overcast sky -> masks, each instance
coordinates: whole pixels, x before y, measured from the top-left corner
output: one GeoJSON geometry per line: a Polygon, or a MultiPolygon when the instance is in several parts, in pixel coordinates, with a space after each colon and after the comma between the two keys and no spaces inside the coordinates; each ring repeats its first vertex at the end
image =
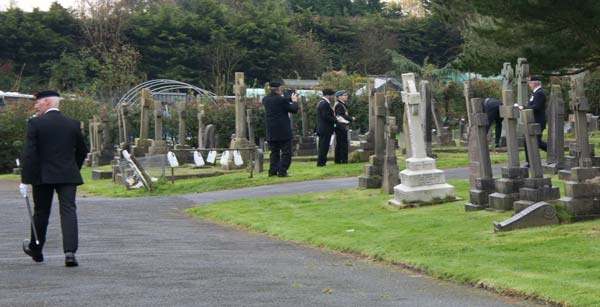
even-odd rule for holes
{"type": "Polygon", "coordinates": [[[71,7],[76,7],[79,0],[0,0],[0,10],[4,10],[8,8],[12,3],[18,7],[25,11],[32,11],[34,7],[37,7],[44,11],[48,10],[52,2],[57,2],[66,8],[71,7]]]}

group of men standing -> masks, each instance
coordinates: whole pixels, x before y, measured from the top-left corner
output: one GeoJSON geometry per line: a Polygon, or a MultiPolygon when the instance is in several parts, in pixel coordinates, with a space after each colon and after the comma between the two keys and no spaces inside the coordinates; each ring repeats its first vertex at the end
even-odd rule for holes
{"type": "MultiPolygon", "coordinates": [[[[289,113],[297,113],[299,109],[297,102],[297,94],[293,91],[289,97],[283,95],[281,83],[277,81],[269,82],[270,93],[263,98],[263,104],[265,108],[266,128],[266,137],[271,151],[270,160],[269,176],[287,177],[291,175],[287,172],[291,163],[292,147],[292,134],[289,113]]],[[[347,91],[341,90],[336,92],[331,89],[327,88],[322,91],[322,97],[317,105],[317,123],[315,131],[318,137],[318,155],[317,166],[322,167],[326,165],[327,157],[333,134],[336,136],[335,163],[348,163],[348,126],[355,118],[349,115],[347,103],[349,97],[347,91]]]]}

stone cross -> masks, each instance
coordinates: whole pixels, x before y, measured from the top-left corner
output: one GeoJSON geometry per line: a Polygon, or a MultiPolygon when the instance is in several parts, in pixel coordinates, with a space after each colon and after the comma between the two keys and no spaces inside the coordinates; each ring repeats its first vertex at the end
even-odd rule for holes
{"type": "Polygon", "coordinates": [[[518,107],[514,106],[513,89],[507,89],[503,90],[502,97],[503,104],[500,108],[500,114],[503,119],[503,127],[506,127],[507,141],[508,167],[520,167],[518,141],[517,126],[520,113],[518,107]]]}
{"type": "MultiPolygon", "coordinates": [[[[466,126],[466,132],[468,149],[469,169],[469,178],[470,188],[472,189],[476,188],[476,179],[480,177],[480,167],[479,154],[477,150],[477,138],[476,134],[472,132],[473,118],[473,111],[470,99],[472,96],[472,92],[469,81],[465,81],[463,84],[464,88],[464,95],[465,97],[468,115],[468,122],[466,126]]],[[[462,138],[461,141],[462,144],[462,138]]]]}
{"type": "Polygon", "coordinates": [[[433,156],[432,149],[432,136],[431,132],[432,128],[432,97],[431,88],[429,82],[425,80],[421,80],[419,84],[421,97],[422,101],[421,106],[421,114],[422,124],[425,135],[425,140],[426,152],[427,156],[431,157],[433,156]]]}
{"type": "Polygon", "coordinates": [[[374,97],[374,80],[370,78],[367,87],[368,93],[368,97],[369,115],[368,119],[369,129],[367,138],[367,142],[373,144],[374,142],[373,136],[374,137],[376,121],[374,111],[375,106],[374,97]]]}
{"type": "Polygon", "coordinates": [[[186,104],[185,100],[180,100],[176,102],[176,107],[178,115],[179,120],[178,139],[178,144],[179,146],[183,146],[185,145],[186,133],[186,120],[187,116],[186,111],[186,104]]]}
{"type": "Polygon", "coordinates": [[[414,82],[414,78],[403,78],[403,88],[408,89],[402,92],[402,99],[405,103],[407,108],[407,116],[409,137],[409,141],[411,149],[411,158],[423,158],[427,157],[422,129],[415,128],[417,126],[421,126],[421,118],[419,112],[421,100],[420,95],[416,90],[416,86],[414,82]]]}
{"type": "Polygon", "coordinates": [[[154,104],[154,129],[155,127],[154,139],[158,141],[162,140],[163,134],[163,125],[162,120],[163,116],[162,103],[161,101],[156,101],[155,99],[154,104]]]}
{"type": "Polygon", "coordinates": [[[128,106],[124,105],[123,104],[120,108],[119,112],[119,116],[121,120],[122,133],[122,140],[120,146],[122,149],[126,149],[128,147],[129,143],[129,137],[128,130],[129,132],[128,119],[128,115],[129,113],[128,106]]]}
{"type": "Polygon", "coordinates": [[[470,103],[470,99],[472,96],[472,92],[470,86],[470,80],[468,81],[464,81],[463,84],[463,89],[464,89],[463,93],[465,98],[467,109],[468,122],[467,129],[469,129],[471,121],[471,116],[472,112],[470,103]]]}
{"type": "Polygon", "coordinates": [[[197,115],[198,121],[198,149],[204,149],[205,147],[204,141],[205,115],[206,115],[205,110],[205,105],[199,101],[198,102],[198,111],[197,115]]]}
{"type": "Polygon", "coordinates": [[[552,85],[547,115],[549,120],[548,125],[548,143],[546,163],[544,170],[546,171],[546,167],[552,167],[551,173],[554,174],[559,170],[564,168],[565,164],[564,155],[564,129],[563,125],[564,115],[564,102],[562,98],[561,87],[560,85],[555,84],[552,85]]]}
{"type": "Polygon", "coordinates": [[[96,117],[95,115],[93,118],[89,120],[89,131],[90,153],[95,152],[97,149],[96,143],[97,135],[96,127],[95,123],[96,117]]]}
{"type": "Polygon", "coordinates": [[[583,80],[580,78],[571,78],[571,99],[570,106],[575,114],[575,119],[577,146],[577,152],[579,164],[580,167],[592,167],[591,152],[588,133],[587,122],[587,117],[586,113],[590,111],[590,105],[584,91],[583,80]]]}
{"type": "Polygon", "coordinates": [[[486,129],[488,122],[487,114],[484,112],[482,104],[481,99],[477,98],[471,98],[471,108],[473,111],[472,117],[473,123],[472,130],[477,136],[477,146],[479,155],[480,177],[484,179],[488,179],[493,177],[489,152],[486,129]]]}
{"type": "Polygon", "coordinates": [[[247,109],[246,112],[246,118],[248,133],[249,138],[250,142],[254,144],[255,141],[254,128],[253,129],[254,121],[253,110],[251,109],[247,109]]]}
{"type": "Polygon", "coordinates": [[[146,88],[142,89],[140,104],[141,109],[140,120],[140,139],[148,139],[149,131],[149,107],[152,100],[153,100],[151,94],[150,90],[146,88]]]}
{"type": "Polygon", "coordinates": [[[527,146],[527,151],[529,159],[529,165],[532,178],[543,178],[543,173],[541,165],[541,160],[539,150],[539,146],[537,138],[537,135],[541,134],[541,129],[540,124],[536,123],[534,117],[533,110],[529,109],[521,110],[521,117],[523,121],[523,131],[525,135],[525,139],[527,146]]]}
{"type": "Polygon", "coordinates": [[[517,103],[521,106],[525,107],[528,103],[529,94],[528,90],[529,72],[529,65],[526,58],[518,58],[517,63],[516,69],[517,89],[517,103]]]}
{"type": "Polygon", "coordinates": [[[306,97],[301,95],[300,100],[300,107],[302,126],[302,135],[303,137],[307,137],[311,135],[309,128],[308,112],[307,105],[306,97]]]}
{"type": "Polygon", "coordinates": [[[236,124],[236,128],[235,132],[236,138],[246,138],[246,124],[245,120],[246,114],[244,96],[245,98],[246,87],[244,79],[244,72],[235,72],[235,83],[234,88],[235,98],[236,124]]]}
{"type": "Polygon", "coordinates": [[[512,82],[514,78],[514,71],[512,67],[510,62],[506,62],[503,64],[503,68],[501,72],[503,84],[502,88],[503,90],[512,89],[512,82]]]}
{"type": "Polygon", "coordinates": [[[376,93],[375,95],[374,114],[376,118],[375,131],[374,139],[375,145],[375,157],[383,158],[385,151],[386,142],[385,141],[385,119],[387,112],[385,105],[385,93],[376,93]]]}
{"type": "Polygon", "coordinates": [[[375,150],[374,154],[369,157],[369,164],[364,165],[365,172],[359,177],[359,188],[365,189],[372,188],[379,188],[382,186],[382,182],[384,159],[386,142],[385,141],[385,116],[387,112],[385,105],[385,93],[376,93],[374,97],[373,112],[376,118],[375,123],[375,129],[369,132],[373,135],[375,150]]]}
{"type": "Polygon", "coordinates": [[[383,175],[382,190],[386,193],[391,194],[395,193],[394,192],[393,188],[400,183],[399,180],[399,171],[397,163],[396,151],[397,143],[396,139],[396,135],[398,131],[398,127],[396,123],[396,118],[393,116],[388,116],[386,122],[387,120],[385,135],[386,145],[383,170],[383,175]]]}

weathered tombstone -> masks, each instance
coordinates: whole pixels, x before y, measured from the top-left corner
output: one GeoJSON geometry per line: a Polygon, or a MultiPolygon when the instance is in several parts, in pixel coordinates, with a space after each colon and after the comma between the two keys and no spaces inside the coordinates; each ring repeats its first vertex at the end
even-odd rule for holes
{"type": "Polygon", "coordinates": [[[151,145],[148,150],[149,154],[153,155],[160,154],[166,154],[169,152],[169,148],[166,143],[162,138],[163,134],[163,125],[162,120],[163,116],[162,103],[163,102],[155,100],[154,103],[154,127],[155,129],[154,138],[151,145]]]}
{"type": "Polygon", "coordinates": [[[476,142],[479,158],[480,176],[475,180],[476,184],[475,188],[470,190],[470,201],[465,206],[465,210],[468,211],[482,210],[488,207],[489,199],[489,195],[495,192],[495,180],[492,171],[487,138],[486,128],[488,124],[488,120],[487,115],[484,111],[480,98],[471,98],[471,109],[473,113],[471,117],[472,122],[471,133],[475,134],[477,142],[476,142]]]}
{"type": "Polygon", "coordinates": [[[421,115],[423,130],[425,134],[425,139],[426,153],[428,157],[433,157],[432,146],[432,105],[431,88],[429,82],[425,80],[421,80],[419,83],[420,92],[422,101],[420,113],[421,115]]]}
{"type": "Polygon", "coordinates": [[[359,136],[359,148],[350,155],[352,157],[357,157],[352,161],[360,162],[364,162],[369,161],[370,157],[374,152],[374,136],[375,132],[376,118],[374,115],[375,104],[373,79],[369,79],[369,81],[367,85],[369,114],[368,120],[369,126],[369,131],[363,135],[359,136]]]}
{"type": "Polygon", "coordinates": [[[207,149],[212,149],[217,147],[216,142],[216,135],[215,131],[216,129],[215,125],[211,124],[207,125],[206,125],[203,137],[204,142],[206,150],[207,149]]]}
{"type": "Polygon", "coordinates": [[[519,189],[519,200],[515,201],[513,205],[516,213],[518,213],[529,206],[541,201],[558,199],[560,195],[558,187],[552,187],[551,178],[544,178],[541,162],[537,137],[541,132],[540,124],[536,123],[532,109],[525,109],[521,111],[521,117],[523,121],[523,125],[528,156],[529,160],[530,178],[523,179],[524,186],[519,189]]]}
{"type": "Polygon", "coordinates": [[[84,165],[90,167],[92,166],[93,156],[94,154],[97,150],[96,139],[98,138],[97,133],[95,122],[96,122],[96,116],[93,117],[93,118],[88,121],[88,132],[90,148],[85,160],[84,161],[84,165]]]}
{"type": "Polygon", "coordinates": [[[452,136],[448,127],[444,127],[442,123],[441,116],[439,110],[439,104],[434,100],[432,100],[432,115],[436,128],[436,132],[437,144],[443,146],[454,146],[456,145],[452,138],[452,136]]]}
{"type": "Polygon", "coordinates": [[[380,188],[382,184],[383,169],[385,149],[384,131],[385,123],[385,117],[387,112],[385,106],[385,100],[384,93],[376,93],[374,97],[374,113],[376,118],[374,130],[370,131],[373,137],[375,148],[375,152],[369,159],[369,164],[364,165],[364,174],[358,177],[359,182],[358,187],[363,189],[374,188],[380,188]]]}
{"type": "Polygon", "coordinates": [[[251,109],[247,109],[246,112],[246,121],[247,125],[249,141],[253,144],[255,144],[254,125],[254,121],[253,110],[251,109]]]}
{"type": "MultiPolygon", "coordinates": [[[[472,126],[474,122],[472,118],[473,116],[472,112],[473,112],[470,100],[471,95],[472,95],[469,82],[465,81],[463,85],[464,87],[464,95],[467,102],[468,121],[466,130],[466,134],[468,147],[469,171],[469,181],[470,189],[476,189],[476,178],[480,178],[480,167],[479,154],[477,148],[477,137],[475,133],[472,133],[473,128],[472,126]]],[[[461,146],[463,142],[461,138],[461,146]]]]}
{"type": "Polygon", "coordinates": [[[235,100],[236,124],[235,138],[232,138],[229,147],[231,149],[238,149],[244,162],[242,165],[235,165],[232,154],[230,157],[228,163],[222,166],[226,170],[243,168],[246,167],[248,162],[251,161],[252,151],[255,147],[255,145],[247,139],[246,122],[246,99],[245,95],[246,91],[246,87],[243,72],[235,72],[235,82],[234,86],[235,100]]]}
{"type": "Polygon", "coordinates": [[[302,125],[302,136],[296,147],[296,156],[313,156],[317,154],[317,145],[316,140],[309,128],[308,111],[307,102],[305,96],[300,96],[300,109],[302,125]]]}
{"type": "MultiPolygon", "coordinates": [[[[529,88],[528,84],[529,80],[529,66],[528,62],[526,58],[517,58],[516,72],[517,94],[517,104],[523,107],[527,106],[529,99],[529,88]]],[[[518,143],[521,148],[525,141],[523,137],[523,133],[521,129],[523,124],[520,119],[517,128],[518,143]]]]}
{"type": "Polygon", "coordinates": [[[138,157],[145,156],[148,152],[148,147],[152,144],[152,140],[148,139],[149,131],[149,108],[150,104],[153,100],[150,90],[145,88],[141,90],[140,105],[141,110],[140,117],[140,133],[139,138],[134,139],[134,144],[132,147],[132,156],[138,157]]]}
{"type": "Polygon", "coordinates": [[[401,184],[394,187],[394,192],[395,198],[388,201],[391,205],[402,207],[438,200],[442,201],[450,199],[454,200],[454,187],[446,183],[444,172],[435,168],[435,160],[426,156],[421,119],[419,112],[419,105],[421,102],[420,94],[417,92],[414,74],[410,73],[402,75],[403,88],[402,97],[407,113],[411,154],[410,158],[406,159],[406,169],[400,172],[401,184]]]}
{"type": "Polygon", "coordinates": [[[398,128],[396,124],[396,118],[392,116],[388,116],[387,119],[385,135],[386,144],[384,162],[383,171],[383,175],[382,190],[386,193],[391,194],[395,193],[394,192],[393,188],[400,183],[399,180],[399,171],[397,163],[396,148],[397,147],[396,136],[398,128]]]}
{"type": "Polygon", "coordinates": [[[174,153],[180,163],[193,163],[193,154],[192,147],[186,144],[187,134],[186,123],[187,119],[186,100],[177,100],[175,103],[176,110],[178,115],[178,134],[177,143],[171,151],[174,153]]]}
{"type": "Polygon", "coordinates": [[[552,225],[558,224],[559,222],[556,210],[553,206],[545,202],[538,202],[531,206],[514,215],[510,218],[502,222],[493,222],[494,232],[501,232],[524,228],[552,225]]]}
{"type": "Polygon", "coordinates": [[[547,114],[548,122],[548,131],[547,154],[546,160],[543,166],[543,172],[547,174],[556,174],[565,167],[564,150],[564,130],[563,126],[564,110],[564,102],[562,98],[560,85],[552,85],[551,92],[547,114]]]}
{"type": "MultiPolygon", "coordinates": [[[[130,142],[129,137],[129,128],[128,119],[129,111],[128,106],[124,105],[122,105],[119,109],[119,113],[118,115],[120,119],[121,123],[122,130],[120,142],[119,146],[121,150],[124,149],[129,149],[130,142]]],[[[117,155],[119,158],[121,157],[120,150],[117,155]]]]}
{"type": "Polygon", "coordinates": [[[204,134],[205,126],[205,116],[206,118],[205,105],[199,101],[198,102],[198,111],[197,115],[198,121],[198,149],[205,149],[204,134]]]}
{"type": "Polygon", "coordinates": [[[502,177],[495,181],[496,192],[489,196],[489,210],[505,211],[513,208],[513,203],[520,198],[519,190],[523,185],[523,179],[528,177],[528,169],[520,166],[518,141],[517,134],[517,121],[520,116],[518,107],[514,106],[514,101],[512,89],[503,90],[503,104],[500,108],[501,117],[504,119],[503,126],[506,127],[507,135],[506,139],[507,143],[508,165],[502,168],[502,177]]]}

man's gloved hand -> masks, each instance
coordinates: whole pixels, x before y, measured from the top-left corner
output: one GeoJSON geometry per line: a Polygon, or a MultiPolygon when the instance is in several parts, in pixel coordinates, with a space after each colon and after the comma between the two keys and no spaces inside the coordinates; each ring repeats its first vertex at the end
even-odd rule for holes
{"type": "Polygon", "coordinates": [[[24,198],[28,196],[29,186],[26,184],[21,183],[19,186],[19,190],[21,194],[24,198]]]}

